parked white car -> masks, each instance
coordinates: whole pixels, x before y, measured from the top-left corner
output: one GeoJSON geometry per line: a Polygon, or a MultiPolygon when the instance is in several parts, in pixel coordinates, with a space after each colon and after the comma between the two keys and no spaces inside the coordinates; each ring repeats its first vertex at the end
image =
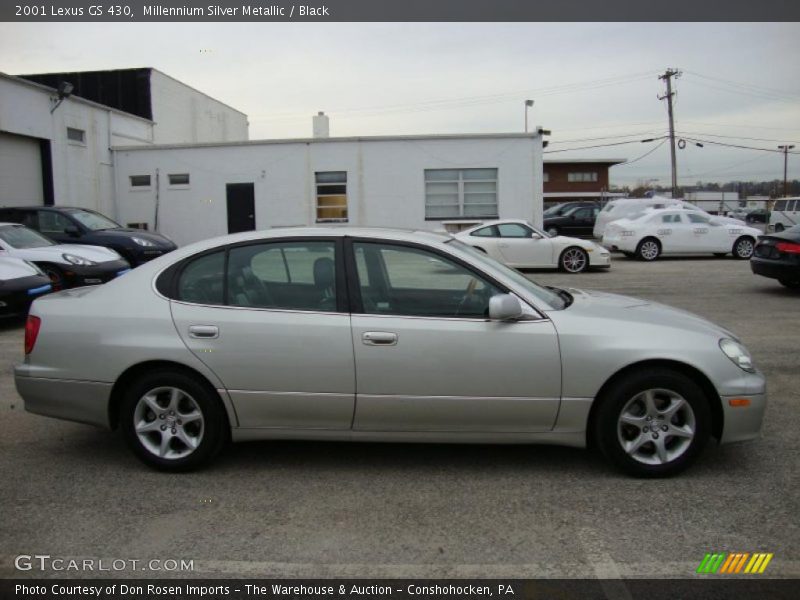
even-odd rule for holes
{"type": "Polygon", "coordinates": [[[104,247],[74,244],[57,244],[23,225],[11,223],[0,223],[0,251],[1,255],[30,261],[42,269],[49,278],[54,289],[84,285],[101,284],[130,270],[129,264],[115,251],[104,247]]]}
{"type": "Polygon", "coordinates": [[[770,213],[769,226],[769,231],[781,232],[794,226],[800,223],[800,198],[784,198],[776,200],[770,213]]]}
{"type": "Polygon", "coordinates": [[[745,225],[744,221],[740,219],[722,216],[712,215],[695,205],[680,199],[675,199],[655,196],[651,198],[628,198],[609,201],[598,214],[593,231],[594,238],[602,239],[607,225],[612,222],[624,218],[634,218],[649,209],[679,208],[699,213],[713,219],[719,223],[726,223],[736,225],[745,225]]]}
{"type": "Polygon", "coordinates": [[[606,227],[603,242],[604,247],[649,261],[655,260],[663,254],[688,254],[709,253],[721,256],[730,253],[737,259],[749,259],[753,252],[756,240],[761,233],[758,229],[744,225],[720,222],[717,218],[691,210],[671,209],[651,209],[635,219],[622,219],[612,222],[606,227]]]}
{"type": "Polygon", "coordinates": [[[498,261],[515,268],[559,268],[570,273],[578,273],[591,268],[609,268],[611,259],[609,251],[592,241],[563,236],[551,237],[542,230],[523,220],[500,220],[485,223],[455,234],[458,239],[484,252],[498,261]]]}

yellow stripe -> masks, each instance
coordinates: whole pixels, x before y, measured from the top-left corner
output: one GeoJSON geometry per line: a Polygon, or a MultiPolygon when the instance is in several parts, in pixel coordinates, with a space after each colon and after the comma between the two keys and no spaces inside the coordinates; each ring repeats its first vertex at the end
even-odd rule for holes
{"type": "Polygon", "coordinates": [[[763,563],[762,563],[760,568],[758,572],[762,574],[765,570],[767,566],[773,557],[773,553],[768,553],[770,554],[767,554],[763,563]]]}
{"type": "Polygon", "coordinates": [[[742,553],[734,572],[738,574],[740,572],[744,565],[748,557],[750,556],[749,553],[742,553]]]}
{"type": "Polygon", "coordinates": [[[747,565],[744,571],[744,573],[750,573],[752,568],[754,564],[757,560],[759,556],[759,554],[753,554],[751,559],[747,565]]]}
{"type": "Polygon", "coordinates": [[[724,573],[728,572],[729,564],[730,566],[732,562],[735,557],[738,557],[738,554],[730,553],[732,554],[729,554],[726,560],[721,568],[720,573],[724,573]]]}
{"type": "Polygon", "coordinates": [[[763,560],[766,556],[766,554],[762,553],[757,553],[759,554],[754,555],[758,557],[751,569],[751,573],[756,574],[763,560]]]}

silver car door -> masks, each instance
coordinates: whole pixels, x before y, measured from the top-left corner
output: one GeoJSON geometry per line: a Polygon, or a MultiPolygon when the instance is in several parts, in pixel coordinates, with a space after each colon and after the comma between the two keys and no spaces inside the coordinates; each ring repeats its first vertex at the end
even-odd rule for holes
{"type": "Polygon", "coordinates": [[[175,301],[171,301],[174,324],[186,346],[218,376],[228,390],[242,427],[345,429],[351,428],[354,406],[354,363],[349,317],[340,298],[344,290],[343,275],[337,265],[336,241],[316,239],[309,241],[262,242],[236,246],[199,257],[185,266],[178,277],[175,301]]]}
{"type": "Polygon", "coordinates": [[[487,278],[444,256],[419,247],[383,242],[354,241],[351,249],[356,275],[350,289],[363,305],[352,316],[353,343],[356,360],[357,403],[353,429],[371,431],[530,432],[551,430],[557,413],[561,389],[561,368],[556,331],[550,321],[491,322],[487,319],[489,297],[501,291],[487,278]]]}

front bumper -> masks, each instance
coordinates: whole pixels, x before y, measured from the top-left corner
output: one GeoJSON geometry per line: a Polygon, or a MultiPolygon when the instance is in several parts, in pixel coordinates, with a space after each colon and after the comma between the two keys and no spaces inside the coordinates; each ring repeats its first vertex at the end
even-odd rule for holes
{"type": "Polygon", "coordinates": [[[767,403],[767,397],[766,392],[761,394],[726,396],[721,397],[723,412],[723,432],[719,443],[723,444],[753,440],[761,437],[761,429],[767,403]],[[746,406],[734,406],[742,403],[742,401],[750,401],[746,406]]]}
{"type": "Polygon", "coordinates": [[[66,281],[67,287],[102,284],[126,273],[130,270],[130,264],[124,259],[110,261],[88,266],[69,265],[63,267],[63,271],[66,281]]]}
{"type": "Polygon", "coordinates": [[[23,398],[25,410],[35,414],[110,428],[109,406],[112,384],[108,383],[27,377],[20,372],[26,367],[22,365],[15,368],[15,382],[18,393],[23,398]]]}
{"type": "Polygon", "coordinates": [[[0,314],[4,315],[19,314],[26,314],[33,300],[53,290],[49,278],[43,275],[33,275],[33,276],[0,282],[0,314]]]}
{"type": "Polygon", "coordinates": [[[602,251],[595,249],[589,253],[589,266],[592,268],[607,268],[611,266],[611,256],[609,252],[604,249],[602,251]]]}
{"type": "Polygon", "coordinates": [[[129,250],[124,254],[130,263],[131,267],[135,267],[139,266],[175,250],[177,246],[173,245],[171,246],[147,247],[136,248],[135,250],[129,250]]]}

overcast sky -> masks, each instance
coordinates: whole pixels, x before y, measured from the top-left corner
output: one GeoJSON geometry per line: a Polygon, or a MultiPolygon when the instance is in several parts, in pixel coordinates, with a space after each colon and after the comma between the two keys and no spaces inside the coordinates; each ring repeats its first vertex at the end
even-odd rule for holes
{"type": "MultiPolygon", "coordinates": [[[[156,68],[250,115],[250,139],[310,136],[312,115],[322,109],[331,116],[331,136],[429,133],[514,132],[524,128],[524,99],[535,99],[529,121],[551,131],[549,151],[662,136],[667,130],[666,105],[656,97],[665,90],[657,75],[672,66],[684,71],[677,83],[676,130],[684,136],[725,143],[774,149],[783,142],[800,144],[800,24],[433,24],[262,24],[138,24],[0,23],[0,70],[11,74],[138,67],[156,68]]],[[[783,156],[779,154],[704,144],[704,149],[689,145],[678,152],[679,182],[782,179],[783,156]]],[[[652,179],[669,183],[669,151],[666,143],[636,163],[612,168],[612,183],[625,186],[652,179]]],[[[546,159],[598,157],[636,159],[659,143],[637,143],[547,154],[546,159]]],[[[789,177],[799,177],[800,155],[789,156],[789,177]]]]}

